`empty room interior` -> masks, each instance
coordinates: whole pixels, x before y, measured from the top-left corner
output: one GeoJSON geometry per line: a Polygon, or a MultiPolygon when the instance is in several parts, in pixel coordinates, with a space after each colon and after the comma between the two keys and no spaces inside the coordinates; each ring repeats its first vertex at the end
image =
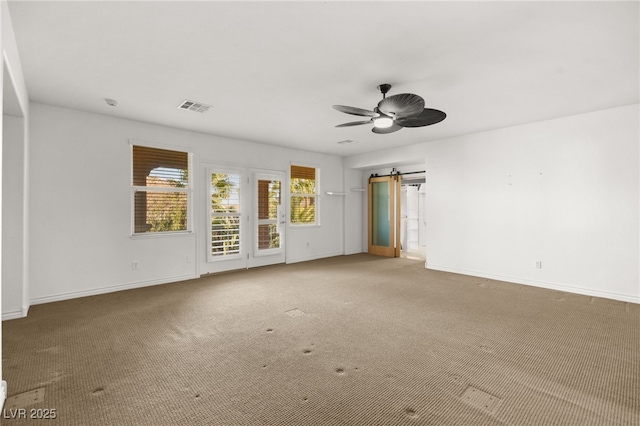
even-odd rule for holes
{"type": "Polygon", "coordinates": [[[0,356],[2,424],[124,425],[639,425],[640,418],[640,3],[636,1],[496,2],[472,1],[4,1],[0,2],[2,64],[1,331],[0,356]]]}

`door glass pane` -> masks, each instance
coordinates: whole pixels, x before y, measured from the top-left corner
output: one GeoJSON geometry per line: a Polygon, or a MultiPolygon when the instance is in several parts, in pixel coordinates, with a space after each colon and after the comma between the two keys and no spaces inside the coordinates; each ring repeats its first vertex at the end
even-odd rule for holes
{"type": "Polygon", "coordinates": [[[390,182],[372,182],[372,198],[371,202],[372,214],[372,245],[379,246],[390,247],[390,204],[390,182]]]}
{"type": "Polygon", "coordinates": [[[280,235],[277,231],[277,225],[273,224],[258,224],[258,249],[262,250],[267,249],[280,248],[280,235]]]}
{"type": "Polygon", "coordinates": [[[241,224],[240,195],[240,174],[212,173],[210,182],[211,208],[211,226],[210,257],[216,257],[232,255],[240,253],[240,228],[241,224]]]}
{"type": "Polygon", "coordinates": [[[258,232],[257,245],[259,250],[278,248],[280,247],[280,233],[278,227],[278,215],[281,202],[281,182],[278,180],[258,180],[258,232]]]}
{"type": "Polygon", "coordinates": [[[216,216],[212,217],[211,257],[224,256],[240,253],[240,217],[228,215],[229,216],[216,216]]]}

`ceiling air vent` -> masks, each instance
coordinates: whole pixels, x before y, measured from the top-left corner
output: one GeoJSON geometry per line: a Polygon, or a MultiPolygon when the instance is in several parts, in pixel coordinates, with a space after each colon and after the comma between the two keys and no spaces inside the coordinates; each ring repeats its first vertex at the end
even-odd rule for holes
{"type": "Polygon", "coordinates": [[[189,100],[185,100],[177,107],[180,109],[203,113],[207,111],[212,107],[208,105],[202,103],[189,100]]]}

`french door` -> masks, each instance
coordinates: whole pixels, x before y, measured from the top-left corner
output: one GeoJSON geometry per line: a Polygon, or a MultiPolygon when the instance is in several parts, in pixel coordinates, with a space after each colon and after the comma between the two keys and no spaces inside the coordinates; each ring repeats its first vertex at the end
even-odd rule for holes
{"type": "Polygon", "coordinates": [[[391,176],[373,177],[369,179],[368,192],[368,252],[371,254],[392,257],[399,257],[401,248],[400,239],[400,198],[401,178],[400,174],[391,176]]]}
{"type": "Polygon", "coordinates": [[[285,180],[285,173],[277,171],[257,171],[253,172],[254,200],[252,231],[253,235],[252,248],[252,255],[248,256],[248,267],[252,267],[285,262],[285,247],[286,215],[284,190],[285,180]]]}
{"type": "Polygon", "coordinates": [[[282,171],[260,170],[207,165],[205,169],[207,186],[206,196],[204,245],[207,256],[202,256],[199,270],[201,274],[254,267],[285,262],[286,223],[285,190],[286,174],[282,171]]]}

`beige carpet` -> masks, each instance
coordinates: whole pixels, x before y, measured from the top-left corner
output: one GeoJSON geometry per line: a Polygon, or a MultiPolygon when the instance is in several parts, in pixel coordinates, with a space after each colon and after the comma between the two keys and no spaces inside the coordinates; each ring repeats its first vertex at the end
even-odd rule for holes
{"type": "Polygon", "coordinates": [[[388,259],[361,254],[217,275],[190,281],[34,306],[26,319],[3,322],[4,378],[8,381],[9,396],[44,387],[45,400],[27,408],[55,408],[57,420],[12,420],[5,409],[3,425],[41,424],[80,425],[588,425],[640,425],[640,305],[559,292],[465,276],[425,270],[423,262],[407,259],[388,259]]]}

